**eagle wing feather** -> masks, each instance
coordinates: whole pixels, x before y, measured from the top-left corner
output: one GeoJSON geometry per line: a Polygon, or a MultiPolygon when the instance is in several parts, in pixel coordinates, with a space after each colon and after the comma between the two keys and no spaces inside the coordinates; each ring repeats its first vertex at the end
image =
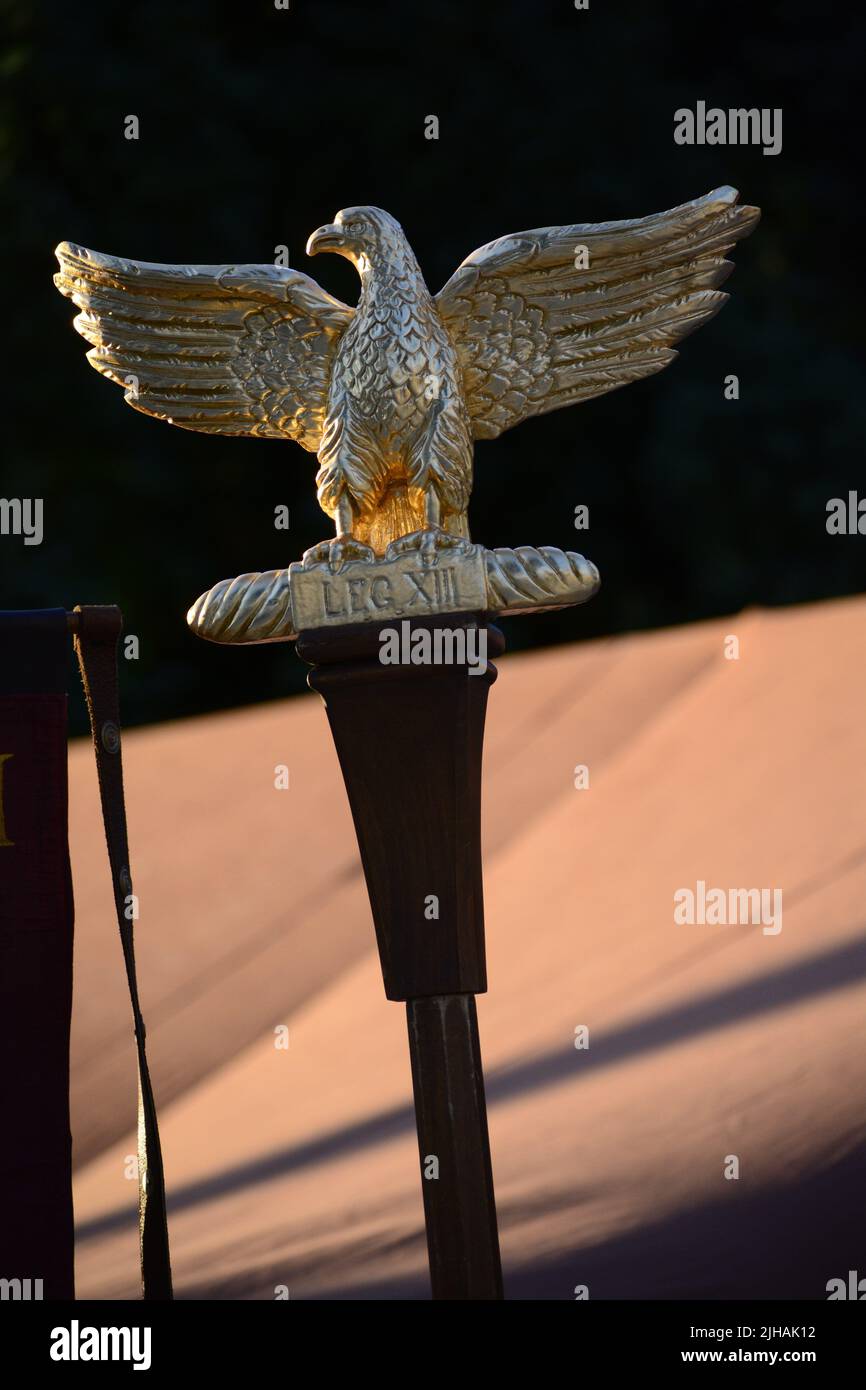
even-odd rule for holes
{"type": "Polygon", "coordinates": [[[523,419],[606,393],[665,368],[677,355],[672,346],[712,317],[729,297],[718,289],[735,267],[723,258],[734,243],[752,231],[760,217],[759,209],[739,204],[737,190],[725,186],[680,207],[641,219],[541,228],[500,238],[470,254],[436,297],[436,304],[460,356],[467,405],[475,438],[493,438],[523,419]],[[586,247],[588,265],[578,268],[579,248],[586,247]]]}
{"type": "Polygon", "coordinates": [[[125,400],[139,411],[188,429],[217,434],[293,439],[314,453],[321,442],[332,360],[340,338],[355,311],[326,293],[312,279],[295,270],[269,265],[178,266],[124,260],[65,242],[55,250],[61,268],[54,283],[81,310],[74,322],[79,333],[92,345],[87,357],[94,369],[126,388],[125,400]]]}

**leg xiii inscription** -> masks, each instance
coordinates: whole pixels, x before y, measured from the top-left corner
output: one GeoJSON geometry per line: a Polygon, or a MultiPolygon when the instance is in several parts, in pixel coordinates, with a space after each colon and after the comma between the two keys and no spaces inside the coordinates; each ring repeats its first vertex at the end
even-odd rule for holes
{"type": "Polygon", "coordinates": [[[487,606],[484,554],[482,546],[473,546],[462,552],[452,552],[439,556],[434,564],[424,565],[416,552],[372,562],[350,562],[337,572],[327,566],[304,567],[296,564],[290,567],[291,600],[297,630],[370,621],[380,622],[391,618],[427,616],[456,611],[483,611],[487,606]]]}

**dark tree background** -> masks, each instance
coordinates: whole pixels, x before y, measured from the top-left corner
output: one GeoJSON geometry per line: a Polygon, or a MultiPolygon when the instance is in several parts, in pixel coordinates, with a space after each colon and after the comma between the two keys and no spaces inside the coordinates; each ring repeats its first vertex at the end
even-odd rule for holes
{"type": "Polygon", "coordinates": [[[477,449],[472,536],[488,545],[553,544],[582,550],[601,567],[604,589],[587,608],[506,624],[511,649],[850,593],[864,587],[866,538],[826,535],[826,501],[866,482],[862,459],[862,226],[854,184],[862,164],[849,113],[859,105],[866,20],[801,0],[757,4],[594,0],[581,12],[568,0],[362,4],[293,0],[285,12],[269,1],[69,5],[5,2],[0,158],[4,239],[5,455],[0,496],[45,498],[45,541],[37,548],[0,536],[0,603],[7,608],[118,601],[142,643],[140,661],[123,664],[126,721],[158,720],[298,690],[305,674],[291,647],[217,649],[188,635],[183,617],[191,600],[221,577],[284,565],[331,531],[314,500],[315,457],[290,443],[197,436],[138,415],[85,363],[85,345],[71,329],[72,306],[52,288],[53,247],[63,237],[130,258],[179,262],[273,261],[278,244],[331,291],[353,303],[357,282],[347,262],[303,255],[307,234],[342,206],[372,201],[401,220],[434,292],[473,248],[504,233],[550,223],[644,216],[731,182],[765,213],[757,233],[736,249],[731,303],[684,345],[679,362],[656,378],[524,425],[477,449]],[[712,106],[783,108],[783,151],[773,158],[752,147],[677,147],[673,111],[702,99],[712,106]],[[272,526],[278,502],[292,509],[289,534],[272,526]],[[740,401],[723,399],[725,374],[739,375],[740,401]],[[574,532],[576,504],[589,505],[590,530],[574,532]],[[124,139],[126,115],[140,117],[140,140],[124,139]],[[428,114],[440,118],[439,141],[423,138],[428,114]]]}

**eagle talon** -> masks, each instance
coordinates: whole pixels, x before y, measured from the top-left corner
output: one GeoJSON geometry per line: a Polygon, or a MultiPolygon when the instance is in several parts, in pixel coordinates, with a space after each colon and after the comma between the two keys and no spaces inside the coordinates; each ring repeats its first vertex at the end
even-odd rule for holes
{"type": "Polygon", "coordinates": [[[321,542],[304,552],[302,563],[305,568],[327,563],[334,573],[339,573],[344,566],[354,561],[374,562],[376,555],[372,548],[349,533],[339,535],[331,540],[321,542]]]}
{"type": "Polygon", "coordinates": [[[422,565],[427,568],[436,567],[442,552],[458,550],[465,551],[472,548],[472,542],[465,537],[457,536],[437,526],[405,534],[390,542],[385,552],[385,558],[388,559],[414,551],[418,551],[422,565]]]}

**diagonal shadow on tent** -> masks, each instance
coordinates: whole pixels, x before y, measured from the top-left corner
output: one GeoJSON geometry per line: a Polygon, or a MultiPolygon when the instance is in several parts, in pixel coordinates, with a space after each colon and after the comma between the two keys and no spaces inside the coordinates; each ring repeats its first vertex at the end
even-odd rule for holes
{"type": "MultiPolygon", "coordinates": [[[[556,1049],[516,1066],[492,1071],[486,1083],[489,1105],[505,1102],[525,1092],[583,1078],[587,1073],[682,1042],[706,1032],[730,1026],[774,1009],[786,1008],[866,979],[866,936],[857,936],[832,950],[810,956],[787,967],[752,980],[710,993],[679,1007],[643,1018],[597,1041],[592,1052],[575,1053],[574,1048],[556,1049]]],[[[414,1113],[411,1105],[398,1105],[353,1124],[243,1164],[174,1190],[169,1199],[169,1212],[177,1212],[247,1187],[258,1185],[310,1165],[382,1143],[414,1127],[414,1113]]],[[[124,1207],[82,1224],[75,1233],[80,1242],[134,1223],[135,1213],[124,1207]]]]}

